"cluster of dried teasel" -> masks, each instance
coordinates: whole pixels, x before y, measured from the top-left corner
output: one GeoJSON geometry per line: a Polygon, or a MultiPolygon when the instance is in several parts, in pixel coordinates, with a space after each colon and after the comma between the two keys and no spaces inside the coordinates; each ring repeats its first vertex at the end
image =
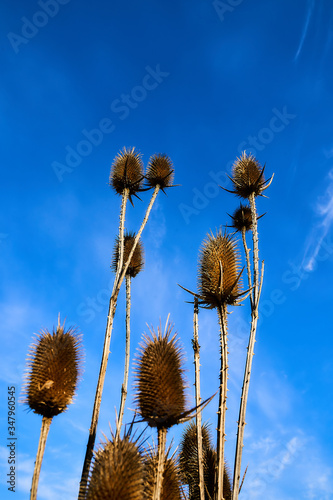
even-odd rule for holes
{"type": "MultiPolygon", "coordinates": [[[[256,200],[270,184],[271,180],[265,181],[264,170],[253,156],[244,154],[235,162],[232,173],[233,193],[249,202],[233,212],[231,227],[242,234],[249,288],[243,291],[241,260],[235,235],[220,231],[207,236],[200,250],[198,272],[198,293],[190,292],[194,297],[194,336],[193,340],[195,371],[196,405],[190,410],[186,399],[182,351],[177,335],[172,333],[172,326],[167,322],[163,333],[161,326],[145,335],[138,351],[134,366],[136,418],[157,430],[157,447],[145,447],[141,437],[135,439],[131,434],[134,423],[121,437],[128,382],[130,358],[130,331],[131,279],[137,276],[144,266],[144,253],[140,238],[158,192],[172,186],[173,168],[171,161],[166,155],[155,155],[150,158],[145,175],[140,154],[134,148],[121,151],[115,159],[111,169],[110,186],[122,197],[118,232],[111,267],[116,275],[110,299],[102,357],[78,498],[82,500],[117,499],[188,500],[237,500],[240,489],[241,465],[247,399],[258,316],[258,308],[263,276],[263,264],[259,273],[259,263],[256,200]],[[225,463],[224,451],[228,369],[228,346],[227,323],[228,307],[239,305],[248,295],[251,307],[251,325],[240,407],[233,477],[225,463]],[[121,389],[121,398],[115,433],[94,451],[97,427],[118,295],[124,279],[126,284],[126,334],[124,378],[121,389]],[[217,310],[220,329],[220,342],[221,366],[219,378],[219,399],[216,446],[215,447],[207,425],[201,423],[201,410],[207,401],[201,402],[198,313],[200,307],[217,310]],[[140,193],[152,188],[153,193],[141,226],[137,233],[125,231],[126,204],[140,193]],[[172,426],[189,420],[195,418],[185,429],[178,456],[166,449],[167,430],[172,426]],[[252,264],[246,238],[247,231],[252,231],[253,247],[252,264]]],[[[43,416],[42,427],[30,497],[36,499],[39,473],[49,427],[53,417],[64,411],[72,401],[81,369],[81,339],[75,330],[65,331],[59,320],[58,328],[51,334],[45,330],[31,349],[25,391],[25,401],[33,411],[43,416]]]]}

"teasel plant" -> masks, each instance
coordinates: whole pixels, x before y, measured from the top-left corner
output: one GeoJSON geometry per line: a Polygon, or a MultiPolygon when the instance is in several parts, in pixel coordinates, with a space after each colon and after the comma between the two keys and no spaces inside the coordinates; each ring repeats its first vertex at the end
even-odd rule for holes
{"type": "Polygon", "coordinates": [[[149,328],[150,335],[144,334],[135,362],[135,385],[136,391],[135,400],[139,416],[151,427],[156,427],[158,435],[158,457],[153,490],[152,500],[160,500],[162,492],[167,430],[174,425],[180,422],[186,414],[186,408],[185,387],[183,363],[183,353],[176,334],[172,335],[172,325],[167,322],[163,333],[160,325],[156,334],[154,330],[149,328]]]}
{"type": "MultiPolygon", "coordinates": [[[[120,435],[123,420],[124,412],[128,389],[129,366],[130,362],[130,321],[131,299],[131,280],[137,276],[143,269],[144,265],[144,254],[142,242],[139,240],[130,262],[125,276],[126,284],[126,331],[125,352],[124,375],[121,391],[121,399],[119,412],[117,420],[116,440],[120,435]]],[[[133,245],[135,238],[135,233],[127,232],[124,236],[124,260],[126,262],[133,245]]],[[[112,267],[114,271],[116,271],[119,259],[120,247],[120,243],[119,238],[117,238],[114,253],[112,267]]]]}
{"type": "MultiPolygon", "coordinates": [[[[201,492],[199,486],[198,461],[199,451],[197,437],[197,425],[192,421],[186,427],[183,433],[180,445],[179,460],[179,466],[182,479],[184,483],[188,485],[189,489],[189,500],[197,500],[201,499],[201,492]]],[[[213,500],[214,496],[215,475],[216,461],[216,449],[213,447],[208,423],[204,423],[201,430],[202,438],[201,463],[202,461],[204,476],[204,500],[213,500]]],[[[232,491],[229,470],[226,463],[224,467],[223,496],[226,500],[231,500],[232,491]]]]}
{"type": "Polygon", "coordinates": [[[123,438],[116,438],[112,433],[111,440],[106,438],[100,445],[94,455],[94,460],[88,483],[86,496],[79,497],[79,500],[105,500],[103,499],[116,500],[120,499],[127,500],[142,500],[144,497],[145,473],[144,463],[142,457],[142,446],[139,440],[131,438],[130,433],[126,433],[123,438]]]}
{"type": "MultiPolygon", "coordinates": [[[[162,481],[161,493],[160,500],[181,500],[185,498],[183,492],[181,480],[181,475],[178,463],[174,453],[170,456],[171,452],[171,448],[169,447],[165,454],[164,465],[164,469],[162,481]]],[[[143,459],[145,471],[144,500],[152,500],[154,496],[154,492],[155,480],[158,467],[159,458],[158,450],[150,446],[148,449],[144,450],[143,459]]]]}
{"type": "Polygon", "coordinates": [[[172,186],[174,172],[172,162],[168,156],[161,154],[156,154],[150,157],[145,175],[143,176],[141,155],[133,149],[124,149],[115,159],[111,167],[110,180],[110,185],[122,198],[119,227],[119,259],[113,287],[109,303],[109,308],[101,362],[94,403],[85,457],[80,482],[79,496],[83,497],[91,464],[96,437],[100,409],[110,347],[111,337],[118,296],[132,258],[150,214],[159,191],[163,191],[172,186]],[[138,192],[152,188],[154,189],[141,225],[134,239],[132,248],[125,263],[123,258],[124,250],[124,227],[126,203],[127,197],[133,203],[132,196],[137,196],[138,192]],[[142,183],[145,178],[145,187],[142,183]]]}
{"type": "Polygon", "coordinates": [[[65,329],[60,323],[60,314],[57,328],[51,333],[47,330],[42,330],[36,337],[28,352],[25,379],[22,391],[22,402],[27,405],[30,410],[42,416],[42,423],[30,494],[30,500],[36,500],[42,462],[51,422],[56,415],[63,413],[72,402],[82,370],[83,353],[82,348],[82,339],[76,328],[65,329]]]}
{"type": "Polygon", "coordinates": [[[248,281],[251,291],[250,295],[251,315],[251,324],[245,369],[240,403],[233,478],[233,500],[238,500],[240,489],[241,465],[244,436],[246,411],[255,341],[258,318],[258,313],[259,301],[263,282],[264,264],[262,260],[260,277],[259,273],[258,219],[263,216],[257,217],[256,201],[256,197],[263,196],[263,192],[269,187],[273,179],[274,174],[267,180],[265,180],[264,173],[265,167],[262,167],[253,155],[243,152],[239,159],[238,157],[233,166],[231,180],[233,184],[233,190],[226,190],[236,195],[241,198],[248,200],[249,205],[241,206],[232,216],[233,223],[232,225],[237,231],[241,231],[247,266],[248,281]],[[249,254],[249,250],[247,246],[245,234],[249,230],[251,230],[253,243],[253,278],[252,275],[249,254]]]}

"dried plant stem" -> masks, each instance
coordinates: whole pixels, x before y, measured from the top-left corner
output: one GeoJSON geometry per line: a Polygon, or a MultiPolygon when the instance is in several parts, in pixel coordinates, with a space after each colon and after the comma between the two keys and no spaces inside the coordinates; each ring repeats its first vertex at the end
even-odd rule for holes
{"type": "Polygon", "coordinates": [[[221,356],[220,379],[219,402],[218,417],[217,440],[217,458],[215,484],[215,500],[223,500],[223,488],[224,466],[225,425],[226,415],[227,386],[228,370],[228,358],[227,335],[227,306],[223,304],[218,308],[218,312],[220,327],[220,350],[221,356]]]}
{"type": "Polygon", "coordinates": [[[116,439],[119,439],[120,434],[122,425],[123,418],[126,399],[127,395],[128,381],[129,372],[130,354],[130,320],[131,298],[131,277],[128,275],[126,275],[126,333],[125,354],[124,377],[121,392],[121,398],[119,414],[116,435],[116,439]]]}
{"type": "Polygon", "coordinates": [[[242,229],[242,239],[245,253],[247,269],[248,285],[250,292],[250,296],[251,310],[252,308],[252,303],[253,305],[252,296],[252,277],[250,259],[250,253],[246,240],[246,231],[244,226],[242,229]]]}
{"type": "Polygon", "coordinates": [[[97,427],[104,384],[109,353],[113,322],[120,288],[125,276],[140,237],[149,217],[153,205],[161,186],[157,185],[154,190],[152,197],[148,206],[141,226],[136,236],[130,253],[126,262],[122,267],[122,271],[118,280],[114,285],[112,294],[109,303],[109,309],[101,363],[94,404],[85,458],[80,482],[79,499],[85,498],[85,494],[91,462],[93,455],[93,450],[96,438],[97,427]]]}
{"type": "MultiPolygon", "coordinates": [[[[244,376],[241,397],[239,414],[235,458],[233,480],[233,500],[238,500],[240,488],[241,465],[243,445],[245,426],[246,410],[249,388],[253,357],[254,353],[255,338],[258,318],[258,308],[263,279],[264,264],[262,261],[262,267],[260,280],[259,284],[259,257],[258,242],[257,217],[254,193],[249,198],[251,208],[253,245],[253,289],[250,296],[251,302],[251,325],[244,376]]],[[[246,244],[243,240],[247,261],[249,287],[252,280],[248,255],[248,249],[246,252],[246,244]]]]}
{"type": "MultiPolygon", "coordinates": [[[[193,331],[194,329],[193,340],[194,361],[195,369],[195,385],[196,407],[199,407],[201,403],[200,386],[200,347],[198,339],[198,315],[199,311],[198,304],[198,299],[196,296],[194,299],[194,308],[193,331]]],[[[202,424],[201,411],[197,411],[196,414],[197,446],[198,462],[199,489],[200,493],[200,500],[205,500],[204,477],[203,465],[202,442],[202,424]]]]}
{"type": "Polygon", "coordinates": [[[163,482],[163,477],[165,462],[165,452],[166,442],[167,428],[158,428],[158,463],[155,481],[153,497],[153,500],[160,500],[162,492],[163,482]]]}
{"type": "Polygon", "coordinates": [[[120,276],[123,265],[124,245],[124,228],[125,220],[126,206],[129,194],[129,189],[125,188],[122,195],[122,200],[120,212],[119,223],[119,256],[117,265],[117,269],[113,287],[112,294],[114,293],[120,276]]]}
{"type": "Polygon", "coordinates": [[[37,492],[41,467],[47,438],[52,420],[52,418],[43,417],[37,453],[35,464],[34,472],[32,480],[32,484],[30,492],[30,500],[36,500],[37,496],[37,492]]]}

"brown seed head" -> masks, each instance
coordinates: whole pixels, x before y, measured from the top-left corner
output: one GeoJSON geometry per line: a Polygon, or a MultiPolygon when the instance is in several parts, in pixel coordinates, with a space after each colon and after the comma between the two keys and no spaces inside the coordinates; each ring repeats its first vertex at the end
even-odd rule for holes
{"type": "Polygon", "coordinates": [[[96,452],[87,492],[87,500],[117,500],[121,499],[126,500],[142,500],[144,493],[144,467],[138,446],[127,437],[123,439],[113,440],[102,444],[96,452]]]}
{"type": "MultiPolygon", "coordinates": [[[[144,256],[143,245],[140,239],[137,244],[132,257],[126,274],[133,278],[137,276],[143,269],[144,265],[144,256]]],[[[135,238],[135,233],[127,232],[124,236],[124,248],[123,263],[125,264],[133,247],[134,242],[135,238]]],[[[118,263],[119,255],[119,237],[117,237],[114,252],[111,268],[116,272],[118,263]]]]}
{"type": "Polygon", "coordinates": [[[63,326],[58,326],[56,330],[52,334],[45,330],[40,333],[36,338],[36,342],[31,346],[28,355],[26,381],[23,389],[24,401],[34,412],[48,418],[51,418],[65,411],[68,405],[72,402],[81,370],[82,353],[81,346],[81,337],[75,329],[71,328],[65,332],[63,326]]]}
{"type": "MultiPolygon", "coordinates": [[[[173,458],[168,458],[168,452],[165,457],[163,477],[161,496],[161,500],[181,500],[181,485],[179,469],[176,460],[173,458]]],[[[146,500],[153,500],[154,485],[158,464],[158,456],[157,451],[150,449],[145,452],[143,457],[145,468],[145,495],[143,498],[146,500]]]]}
{"type": "Polygon", "coordinates": [[[242,231],[244,228],[246,232],[247,231],[251,229],[252,223],[252,217],[251,210],[250,206],[246,205],[244,207],[241,203],[239,208],[235,210],[234,214],[231,216],[232,220],[232,226],[230,227],[234,227],[237,231],[242,231]]]}
{"type": "MultiPolygon", "coordinates": [[[[180,446],[179,464],[183,480],[189,487],[190,498],[194,500],[200,500],[197,442],[197,432],[196,425],[193,421],[185,429],[180,446]]],[[[216,465],[216,452],[211,443],[211,439],[207,423],[202,425],[202,454],[205,490],[205,499],[207,500],[214,497],[214,481],[216,465]]],[[[223,493],[225,500],[231,500],[231,485],[228,471],[225,465],[224,472],[224,482],[223,493]]]]}
{"type": "Polygon", "coordinates": [[[247,156],[244,150],[241,157],[236,160],[232,168],[232,180],[234,187],[234,193],[243,198],[248,198],[253,192],[255,196],[260,195],[264,189],[266,182],[263,175],[264,169],[252,154],[248,155],[247,156]]]}
{"type": "Polygon", "coordinates": [[[213,308],[218,307],[222,304],[235,305],[240,293],[241,286],[239,261],[240,259],[238,251],[236,247],[236,240],[232,237],[226,234],[222,234],[220,229],[216,236],[212,234],[208,235],[202,246],[200,251],[198,277],[198,287],[202,302],[209,308],[213,308]]]}
{"type": "Polygon", "coordinates": [[[112,165],[111,170],[109,183],[115,190],[118,194],[122,194],[125,188],[129,189],[129,197],[131,201],[131,195],[134,195],[141,190],[144,177],[143,172],[143,164],[140,153],[136,152],[135,148],[128,149],[124,148],[116,157],[112,165]]]}
{"type": "Polygon", "coordinates": [[[170,323],[164,336],[159,326],[157,336],[153,329],[150,336],[145,334],[138,353],[135,368],[135,376],[136,392],[135,401],[142,417],[151,427],[166,428],[178,423],[185,410],[185,387],[182,364],[183,358],[182,350],[178,343],[177,333],[170,338],[172,327],[170,323]]]}
{"type": "Polygon", "coordinates": [[[174,172],[172,163],[169,157],[163,154],[154,154],[150,159],[148,163],[146,176],[146,180],[149,187],[154,187],[158,184],[162,190],[165,188],[172,186],[173,178],[173,172],[174,172]]]}

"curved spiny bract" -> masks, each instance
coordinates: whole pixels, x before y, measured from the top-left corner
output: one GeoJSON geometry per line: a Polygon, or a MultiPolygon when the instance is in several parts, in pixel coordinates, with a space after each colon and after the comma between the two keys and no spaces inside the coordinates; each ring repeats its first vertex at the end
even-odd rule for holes
{"type": "Polygon", "coordinates": [[[239,159],[237,158],[232,168],[232,173],[233,191],[230,191],[240,197],[248,199],[252,193],[256,196],[261,195],[264,190],[269,186],[271,180],[265,181],[264,176],[264,169],[252,154],[246,155],[245,150],[239,159]]]}
{"type": "Polygon", "coordinates": [[[118,153],[111,167],[109,183],[118,194],[122,195],[125,189],[128,189],[129,197],[131,202],[131,196],[142,190],[142,186],[144,177],[143,170],[143,164],[140,153],[135,150],[135,148],[123,148],[123,150],[118,153]]]}
{"type": "Polygon", "coordinates": [[[144,493],[144,467],[139,449],[136,443],[132,441],[126,436],[122,439],[112,440],[102,444],[95,454],[94,464],[91,472],[88,486],[86,499],[89,500],[142,500],[144,493]]]}
{"type": "MultiPolygon", "coordinates": [[[[144,265],[144,253],[143,246],[141,240],[139,240],[135,248],[134,252],[127,270],[126,274],[132,278],[136,277],[143,269],[144,265]]],[[[132,249],[135,239],[135,233],[131,232],[127,232],[124,236],[124,244],[123,263],[126,263],[132,249]]],[[[116,272],[119,258],[119,238],[117,237],[115,245],[111,268],[116,272]]]]}
{"type": "Polygon", "coordinates": [[[198,276],[198,282],[199,296],[201,303],[210,308],[215,308],[219,307],[223,304],[228,305],[236,305],[241,290],[240,269],[240,257],[236,245],[236,240],[232,237],[226,234],[222,234],[220,229],[216,236],[212,234],[208,235],[202,246],[200,252],[198,276]]]}
{"type": "Polygon", "coordinates": [[[170,158],[166,155],[162,154],[154,154],[149,160],[145,177],[146,178],[146,182],[149,187],[154,187],[159,185],[162,190],[168,187],[172,186],[174,170],[173,169],[173,165],[170,158]]]}
{"type": "Polygon", "coordinates": [[[81,337],[73,327],[64,332],[64,327],[58,326],[56,330],[51,333],[45,330],[36,336],[36,341],[30,348],[28,356],[28,364],[25,384],[23,390],[24,397],[23,402],[27,404],[31,410],[47,418],[52,418],[60,413],[64,412],[73,399],[81,369],[82,354],[81,349],[81,337]]]}
{"type": "MultiPolygon", "coordinates": [[[[183,497],[181,493],[181,484],[179,468],[175,459],[173,458],[168,458],[168,453],[166,453],[165,458],[163,475],[162,488],[160,496],[160,500],[181,500],[183,497]]],[[[144,500],[153,500],[155,479],[158,466],[158,454],[152,449],[146,451],[143,457],[145,472],[144,500]]]]}
{"type": "Polygon", "coordinates": [[[157,336],[153,329],[149,335],[144,334],[137,357],[135,365],[135,377],[136,393],[135,400],[140,416],[147,422],[149,426],[154,427],[167,429],[173,425],[177,424],[185,411],[186,402],[185,397],[185,384],[183,376],[184,369],[182,368],[183,352],[178,342],[177,333],[171,337],[172,327],[169,323],[165,336],[163,335],[159,326],[157,336]]]}

